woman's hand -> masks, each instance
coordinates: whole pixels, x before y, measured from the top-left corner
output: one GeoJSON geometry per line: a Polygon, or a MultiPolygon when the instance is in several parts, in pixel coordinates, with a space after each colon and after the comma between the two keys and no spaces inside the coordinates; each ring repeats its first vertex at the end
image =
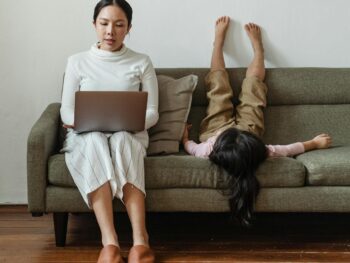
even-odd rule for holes
{"type": "Polygon", "coordinates": [[[332,141],[331,137],[327,134],[320,134],[312,139],[312,140],[314,143],[316,148],[318,149],[322,149],[329,148],[332,142],[332,141]]]}
{"type": "Polygon", "coordinates": [[[67,128],[71,128],[74,129],[74,125],[69,125],[63,124],[63,127],[69,129],[67,128]]]}
{"type": "Polygon", "coordinates": [[[184,145],[188,140],[189,129],[191,129],[192,125],[193,124],[190,124],[186,123],[184,131],[182,138],[182,141],[184,145]]]}

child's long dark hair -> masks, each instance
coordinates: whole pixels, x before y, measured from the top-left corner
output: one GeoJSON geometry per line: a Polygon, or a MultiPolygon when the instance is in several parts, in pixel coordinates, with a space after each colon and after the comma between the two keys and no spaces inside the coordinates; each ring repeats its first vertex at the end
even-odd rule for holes
{"type": "Polygon", "coordinates": [[[253,213],[255,200],[259,191],[259,183],[255,175],[255,173],[260,164],[267,158],[267,150],[265,144],[258,137],[251,133],[246,131],[241,131],[235,128],[230,128],[221,133],[218,137],[209,156],[209,158],[212,162],[225,170],[229,176],[228,181],[229,187],[228,191],[229,197],[229,204],[232,215],[237,218],[240,223],[245,226],[250,225],[253,213]]]}

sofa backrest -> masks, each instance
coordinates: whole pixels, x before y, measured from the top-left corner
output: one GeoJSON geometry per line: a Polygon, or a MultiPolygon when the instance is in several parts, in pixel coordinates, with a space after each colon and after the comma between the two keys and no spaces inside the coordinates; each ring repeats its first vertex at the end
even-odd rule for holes
{"type": "MultiPolygon", "coordinates": [[[[333,138],[333,145],[350,145],[350,68],[275,68],[273,69],[267,69],[265,81],[268,87],[267,102],[268,106],[265,110],[265,128],[264,141],[268,144],[284,144],[296,141],[306,140],[320,133],[329,133],[333,138]]],[[[208,102],[206,98],[206,88],[204,82],[205,75],[209,72],[209,68],[181,68],[175,69],[170,68],[166,69],[156,69],[157,74],[163,74],[177,78],[191,74],[196,74],[199,78],[198,85],[194,93],[191,109],[188,121],[194,125],[190,133],[192,139],[198,140],[198,134],[200,121],[205,117],[206,109],[208,102]]],[[[231,68],[227,70],[229,74],[231,83],[234,93],[234,102],[237,106],[239,102],[237,98],[241,89],[241,85],[245,75],[246,68],[239,68],[233,69],[231,68]]]]}

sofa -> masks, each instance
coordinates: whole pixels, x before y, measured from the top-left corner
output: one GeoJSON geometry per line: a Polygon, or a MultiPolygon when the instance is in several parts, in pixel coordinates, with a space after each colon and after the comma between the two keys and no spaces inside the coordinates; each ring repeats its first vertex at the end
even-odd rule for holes
{"type": "MultiPolygon", "coordinates": [[[[266,71],[266,83],[268,87],[267,106],[264,112],[265,120],[265,133],[263,139],[266,144],[286,144],[298,141],[307,140],[320,133],[329,133],[333,139],[333,146],[329,149],[311,151],[292,158],[281,157],[268,159],[258,168],[257,175],[261,188],[255,207],[255,212],[350,212],[350,68],[274,68],[266,71]]],[[[40,216],[44,213],[53,213],[57,247],[65,245],[68,217],[68,213],[90,212],[79,193],[70,175],[65,163],[64,154],[60,153],[65,134],[60,118],[60,103],[51,103],[44,111],[32,128],[28,138],[27,153],[28,207],[33,216],[40,216]]],[[[229,212],[227,197],[224,192],[227,186],[223,173],[206,159],[189,156],[181,149],[177,153],[145,157],[146,183],[146,206],[148,212],[229,212]]],[[[190,132],[190,139],[197,141],[200,121],[205,115],[207,103],[204,79],[209,69],[205,68],[156,69],[158,74],[179,78],[191,74],[198,75],[198,83],[194,92],[188,120],[193,126],[190,132]]],[[[230,68],[228,70],[235,96],[234,103],[238,103],[237,99],[246,68],[230,68]]],[[[119,200],[115,200],[114,207],[116,211],[124,210],[119,200]]]]}

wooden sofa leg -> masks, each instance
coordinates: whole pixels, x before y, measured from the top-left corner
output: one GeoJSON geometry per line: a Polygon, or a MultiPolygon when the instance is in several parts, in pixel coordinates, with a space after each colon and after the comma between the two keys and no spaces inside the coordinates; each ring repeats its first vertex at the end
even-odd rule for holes
{"type": "Polygon", "coordinates": [[[53,213],[54,224],[55,234],[56,246],[59,247],[64,247],[66,242],[67,227],[68,219],[68,212],[56,212],[58,213],[53,213]]]}

